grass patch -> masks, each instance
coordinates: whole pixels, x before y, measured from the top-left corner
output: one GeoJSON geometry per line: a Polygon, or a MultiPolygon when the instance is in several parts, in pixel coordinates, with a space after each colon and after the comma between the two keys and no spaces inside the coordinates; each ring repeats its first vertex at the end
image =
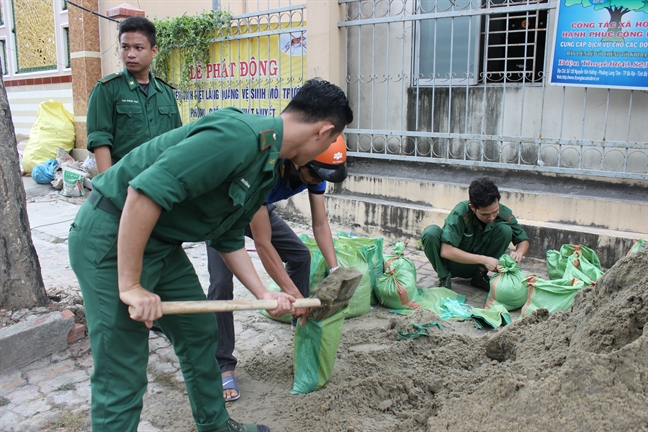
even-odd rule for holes
{"type": "Polygon", "coordinates": [[[67,383],[69,384],[65,384],[56,389],[55,391],[65,391],[76,390],[76,388],[75,384],[71,383],[67,383]]]}
{"type": "Polygon", "coordinates": [[[1,397],[0,398],[0,407],[2,407],[8,405],[10,402],[7,398],[1,397]]]}
{"type": "Polygon", "coordinates": [[[153,381],[162,386],[167,388],[184,392],[185,390],[185,384],[177,380],[174,373],[168,372],[160,372],[149,368],[148,371],[153,377],[153,381]]]}
{"type": "Polygon", "coordinates": [[[60,416],[56,419],[49,423],[47,427],[49,430],[53,430],[69,432],[81,432],[89,419],[89,413],[79,412],[77,413],[65,413],[60,416]]]}

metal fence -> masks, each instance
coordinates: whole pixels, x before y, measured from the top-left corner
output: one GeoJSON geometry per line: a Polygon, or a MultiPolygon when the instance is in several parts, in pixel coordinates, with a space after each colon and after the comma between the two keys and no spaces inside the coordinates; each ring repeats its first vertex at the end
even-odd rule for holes
{"type": "Polygon", "coordinates": [[[338,24],[347,33],[347,90],[356,118],[347,130],[347,143],[351,156],[488,167],[606,177],[648,179],[648,93],[644,91],[556,86],[548,84],[548,66],[550,61],[556,3],[537,0],[337,0],[345,8],[345,21],[338,24]]]}

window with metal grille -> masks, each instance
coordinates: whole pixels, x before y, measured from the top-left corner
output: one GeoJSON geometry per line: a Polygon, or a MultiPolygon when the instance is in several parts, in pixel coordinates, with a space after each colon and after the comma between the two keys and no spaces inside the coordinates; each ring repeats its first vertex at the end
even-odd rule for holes
{"type": "Polygon", "coordinates": [[[2,54],[1,59],[2,64],[1,66],[3,75],[8,75],[7,61],[6,48],[6,41],[7,40],[3,39],[1,40],[0,41],[0,48],[2,51],[1,56],[2,54]]]}
{"type": "MultiPolygon", "coordinates": [[[[532,11],[501,13],[482,16],[481,44],[483,48],[481,55],[482,75],[481,79],[487,82],[541,82],[543,77],[545,53],[547,14],[547,10],[530,10],[532,11]]],[[[491,8],[511,6],[521,3],[514,0],[496,0],[491,2],[491,8]]]]}
{"type": "Polygon", "coordinates": [[[541,82],[543,77],[546,36],[547,10],[534,10],[534,4],[544,3],[548,0],[419,0],[417,14],[431,17],[419,20],[416,27],[415,62],[414,67],[418,85],[470,85],[482,82],[494,83],[501,82],[541,82]],[[493,9],[501,9],[503,13],[494,13],[493,9]]]}
{"type": "Polygon", "coordinates": [[[70,46],[70,40],[69,27],[63,27],[64,36],[64,40],[66,56],[65,68],[69,68],[71,67],[70,46]]]}

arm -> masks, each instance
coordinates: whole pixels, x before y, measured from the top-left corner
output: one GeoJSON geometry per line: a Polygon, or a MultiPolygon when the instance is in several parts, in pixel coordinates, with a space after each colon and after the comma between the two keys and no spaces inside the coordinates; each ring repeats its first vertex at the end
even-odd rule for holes
{"type": "Polygon", "coordinates": [[[274,316],[280,316],[288,312],[293,313],[294,311],[292,304],[295,300],[294,296],[279,292],[269,292],[262,283],[254,267],[250,258],[245,249],[240,249],[233,252],[226,253],[220,252],[221,256],[228,267],[233,273],[256,298],[268,300],[275,299],[278,301],[278,308],[271,311],[270,314],[274,316]]]}
{"type": "Polygon", "coordinates": [[[98,172],[100,173],[104,172],[112,166],[111,150],[111,146],[99,146],[94,148],[95,157],[97,165],[98,172]]]}
{"type": "Polygon", "coordinates": [[[332,269],[338,267],[338,264],[332,239],[332,236],[329,223],[326,214],[325,203],[323,194],[317,194],[309,193],[309,201],[311,209],[313,234],[317,244],[329,268],[332,269]]]}
{"type": "Polygon", "coordinates": [[[271,242],[272,230],[266,206],[262,206],[257,212],[250,223],[250,226],[257,251],[264,267],[270,276],[279,286],[284,292],[291,295],[296,298],[301,298],[303,297],[288,274],[278,253],[271,242]]]}
{"type": "Polygon", "coordinates": [[[516,247],[515,251],[511,252],[509,255],[516,260],[517,263],[521,262],[521,261],[524,257],[530,246],[530,244],[528,240],[524,240],[517,244],[516,247]]]}
{"type": "Polygon", "coordinates": [[[111,151],[111,147],[114,142],[114,134],[115,132],[113,123],[114,101],[114,97],[107,87],[101,84],[96,84],[92,91],[88,102],[86,123],[87,141],[88,150],[94,152],[98,171],[102,173],[112,166],[111,151]]]}
{"type": "Polygon", "coordinates": [[[473,254],[465,251],[446,243],[442,243],[441,248],[441,252],[440,254],[442,258],[455,262],[463,264],[476,264],[485,266],[489,271],[495,271],[499,262],[498,259],[482,255],[473,254]]]}
{"type": "Polygon", "coordinates": [[[119,295],[122,302],[135,308],[134,313],[130,315],[133,320],[146,322],[147,327],[151,328],[152,322],[162,316],[160,297],[148,291],[140,285],[144,250],[153,229],[161,213],[161,207],[147,196],[129,187],[127,197],[120,221],[117,244],[117,263],[119,290],[119,295]]]}

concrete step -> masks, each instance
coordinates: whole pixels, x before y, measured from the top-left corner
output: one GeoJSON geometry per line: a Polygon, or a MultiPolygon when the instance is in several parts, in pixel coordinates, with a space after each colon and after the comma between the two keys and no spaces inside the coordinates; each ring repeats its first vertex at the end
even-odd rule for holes
{"type": "MultiPolygon", "coordinates": [[[[514,189],[500,187],[501,202],[513,210],[516,218],[551,223],[557,223],[642,233],[648,236],[648,200],[642,201],[632,199],[599,197],[554,192],[550,189],[545,191],[514,189]]],[[[363,175],[351,175],[340,185],[334,186],[331,190],[335,195],[377,197],[387,201],[419,204],[439,210],[450,212],[458,202],[468,199],[468,185],[444,182],[363,175]]]]}
{"type": "MultiPolygon", "coordinates": [[[[511,208],[530,238],[529,256],[544,261],[548,250],[558,250],[564,244],[583,244],[596,251],[603,267],[608,268],[627,253],[637,239],[648,238],[648,182],[625,183],[619,180],[600,181],[572,178],[540,177],[532,173],[505,173],[470,169],[444,168],[394,162],[373,161],[351,165],[349,177],[342,184],[330,185],[325,198],[330,223],[347,227],[357,235],[381,236],[390,240],[417,241],[425,227],[432,224],[442,226],[446,217],[454,206],[468,197],[468,185],[472,179],[485,176],[492,178],[498,186],[502,195],[501,202],[511,208]]],[[[307,194],[300,194],[286,201],[276,204],[283,217],[310,224],[310,208],[307,194]]]]}

